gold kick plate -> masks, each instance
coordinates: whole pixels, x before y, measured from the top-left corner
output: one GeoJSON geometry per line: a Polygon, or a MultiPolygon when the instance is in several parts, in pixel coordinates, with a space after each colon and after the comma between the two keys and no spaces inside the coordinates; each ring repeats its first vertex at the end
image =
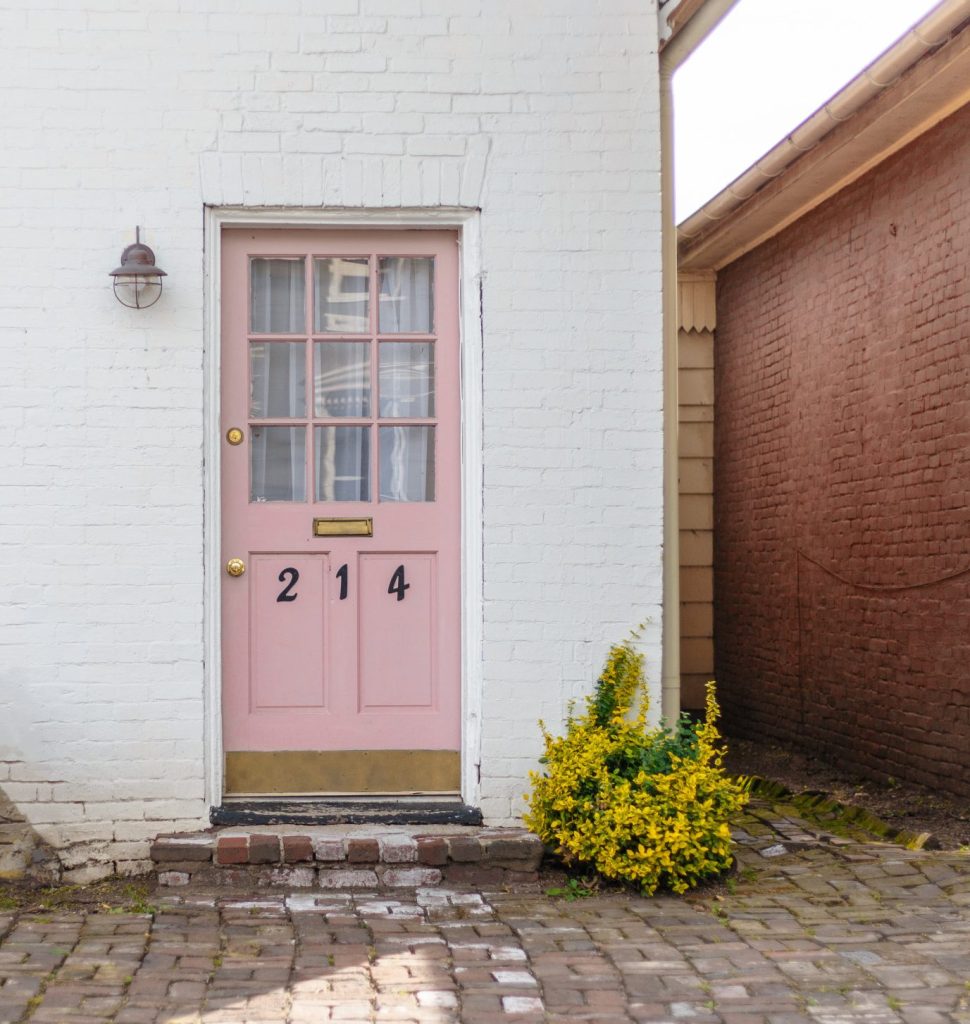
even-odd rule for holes
{"type": "Polygon", "coordinates": [[[423,793],[457,793],[460,789],[460,755],[458,751],[432,750],[349,750],[345,751],[228,751],[225,755],[225,784],[227,793],[253,795],[336,793],[362,794],[423,793]]]}
{"type": "Polygon", "coordinates": [[[313,535],[317,537],[338,536],[373,536],[373,521],[371,517],[365,518],[313,518],[313,535]]]}

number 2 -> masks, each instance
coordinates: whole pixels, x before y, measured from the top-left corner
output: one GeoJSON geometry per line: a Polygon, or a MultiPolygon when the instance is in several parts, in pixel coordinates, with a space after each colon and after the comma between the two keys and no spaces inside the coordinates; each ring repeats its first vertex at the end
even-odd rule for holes
{"type": "Polygon", "coordinates": [[[405,600],[405,591],[410,588],[410,584],[405,582],[405,572],[403,564],[398,566],[391,578],[388,588],[388,594],[396,594],[398,602],[405,600]]]}
{"type": "Polygon", "coordinates": [[[299,578],[299,572],[296,568],[290,567],[286,567],[279,573],[278,580],[282,583],[289,574],[289,581],[277,597],[277,602],[293,602],[298,598],[298,593],[291,593],[299,578]]]}

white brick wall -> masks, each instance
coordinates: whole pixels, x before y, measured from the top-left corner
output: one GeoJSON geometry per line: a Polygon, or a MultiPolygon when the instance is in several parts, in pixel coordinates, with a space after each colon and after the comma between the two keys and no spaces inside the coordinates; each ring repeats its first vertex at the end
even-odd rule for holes
{"type": "Polygon", "coordinates": [[[539,745],[536,718],[557,722],[567,697],[587,692],[608,645],[644,619],[649,671],[659,675],[661,502],[660,219],[655,4],[649,0],[154,0],[0,0],[0,137],[0,582],[0,785],[44,836],[67,850],[66,862],[137,863],[154,833],[205,822],[202,607],[203,295],[203,204],[359,207],[481,206],[484,276],[484,716],[481,807],[496,822],[515,816],[539,745]],[[169,275],[159,306],[137,314],[114,301],[107,276],[137,223],[169,275]]]}

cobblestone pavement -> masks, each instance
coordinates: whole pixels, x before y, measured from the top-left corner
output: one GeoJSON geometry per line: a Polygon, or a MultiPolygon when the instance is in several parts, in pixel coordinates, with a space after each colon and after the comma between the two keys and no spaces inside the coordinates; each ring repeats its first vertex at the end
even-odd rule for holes
{"type": "Polygon", "coordinates": [[[569,901],[548,896],[538,887],[512,892],[449,887],[380,893],[302,891],[249,893],[186,890],[158,895],[155,915],[0,914],[0,1024],[30,1020],[31,1024],[204,1024],[357,1022],[556,1022],[711,1024],[931,1024],[970,1021],[970,854],[911,851],[841,840],[764,808],[746,816],[737,830],[739,873],[721,892],[645,899],[622,893],[569,901]]]}

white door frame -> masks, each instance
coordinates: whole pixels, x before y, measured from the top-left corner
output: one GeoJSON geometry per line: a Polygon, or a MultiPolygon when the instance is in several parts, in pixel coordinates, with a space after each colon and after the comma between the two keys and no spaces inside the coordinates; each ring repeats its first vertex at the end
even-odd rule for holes
{"type": "Polygon", "coordinates": [[[461,591],[462,595],[461,794],[466,805],[477,807],[480,800],[479,772],[482,728],[483,519],[482,515],[483,481],[481,253],[480,210],[463,208],[420,208],[372,210],[271,207],[206,206],[204,224],[205,325],[204,336],[204,692],[206,801],[213,807],[223,801],[223,766],[221,642],[221,516],[220,473],[221,229],[225,226],[260,228],[454,228],[459,234],[461,385],[461,591]]]}

